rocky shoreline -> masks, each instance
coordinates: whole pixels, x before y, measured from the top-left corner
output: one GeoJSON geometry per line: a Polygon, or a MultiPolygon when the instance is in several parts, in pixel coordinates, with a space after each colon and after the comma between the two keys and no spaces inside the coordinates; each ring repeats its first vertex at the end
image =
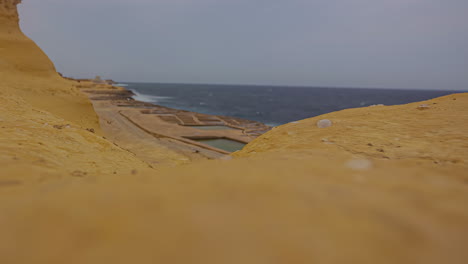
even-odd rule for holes
{"type": "MultiPolygon", "coordinates": [[[[231,152],[224,149],[204,144],[202,140],[220,139],[247,144],[262,134],[270,130],[270,127],[260,122],[231,117],[204,114],[171,108],[139,101],[133,99],[133,93],[125,88],[103,83],[97,83],[91,80],[82,80],[75,86],[88,96],[93,105],[96,112],[100,118],[101,127],[106,138],[112,139],[114,143],[136,153],[142,153],[141,145],[150,144],[160,145],[183,156],[177,161],[190,161],[200,159],[208,159],[221,158],[231,152]],[[135,130],[139,130],[150,137],[132,137],[131,133],[135,133],[135,130]],[[137,150],[130,146],[135,144],[140,145],[137,150]],[[115,136],[118,129],[120,136],[115,136]],[[125,128],[121,127],[125,122],[125,128]]],[[[144,157],[147,153],[135,155],[144,157]]],[[[161,161],[149,163],[159,164],[161,161]]],[[[155,150],[147,150],[151,153],[155,150]]]]}

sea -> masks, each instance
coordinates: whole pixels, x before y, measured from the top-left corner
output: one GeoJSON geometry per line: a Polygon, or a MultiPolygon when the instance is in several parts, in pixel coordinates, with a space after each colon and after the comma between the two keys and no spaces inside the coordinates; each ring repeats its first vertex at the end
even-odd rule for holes
{"type": "Polygon", "coordinates": [[[348,108],[364,107],[374,105],[397,105],[426,100],[445,95],[462,92],[460,91],[434,90],[371,89],[367,88],[341,88],[270,86],[236,85],[147,83],[132,83],[121,83],[135,93],[134,99],[168,107],[209,114],[230,116],[263,122],[268,125],[275,126],[348,108]]]}

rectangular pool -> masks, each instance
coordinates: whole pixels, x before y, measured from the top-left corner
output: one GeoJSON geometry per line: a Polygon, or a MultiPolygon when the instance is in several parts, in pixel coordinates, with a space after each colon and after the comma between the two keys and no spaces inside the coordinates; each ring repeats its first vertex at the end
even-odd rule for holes
{"type": "Polygon", "coordinates": [[[234,152],[238,150],[241,150],[246,144],[236,141],[228,139],[191,139],[196,141],[216,148],[224,150],[230,152],[234,152]]]}
{"type": "Polygon", "coordinates": [[[236,129],[227,126],[223,126],[216,125],[212,126],[190,126],[190,127],[203,130],[234,130],[236,129]]]}

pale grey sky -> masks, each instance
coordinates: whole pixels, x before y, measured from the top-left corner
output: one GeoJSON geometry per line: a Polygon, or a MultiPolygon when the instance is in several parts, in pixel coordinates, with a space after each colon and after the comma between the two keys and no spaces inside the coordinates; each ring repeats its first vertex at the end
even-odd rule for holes
{"type": "Polygon", "coordinates": [[[121,81],[242,84],[293,85],[348,87],[457,89],[468,90],[468,0],[24,0],[20,7],[22,30],[38,43],[54,62],[58,70],[68,76],[87,77],[99,75],[121,81]]]}

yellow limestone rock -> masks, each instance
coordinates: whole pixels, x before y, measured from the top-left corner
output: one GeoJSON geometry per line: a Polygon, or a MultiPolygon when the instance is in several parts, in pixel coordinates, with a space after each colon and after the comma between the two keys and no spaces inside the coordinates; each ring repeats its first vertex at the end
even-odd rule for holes
{"type": "Polygon", "coordinates": [[[18,181],[22,184],[41,181],[59,176],[82,175],[93,176],[105,174],[111,175],[125,173],[135,169],[143,170],[149,167],[130,153],[118,147],[99,136],[100,130],[98,119],[87,97],[74,87],[75,83],[61,78],[56,72],[53,64],[37,45],[23,34],[19,29],[16,5],[21,1],[0,0],[0,160],[0,187],[2,181],[9,182],[18,181]]]}
{"type": "Polygon", "coordinates": [[[45,56],[33,43],[17,31],[16,0],[0,0],[0,44],[12,54],[0,50],[0,78],[7,80],[0,87],[0,263],[100,263],[395,263],[465,263],[468,258],[468,178],[467,172],[468,150],[468,94],[455,94],[416,104],[350,109],[281,126],[260,137],[235,154],[232,160],[206,161],[178,167],[150,169],[133,155],[88,130],[97,120],[87,100],[67,82],[57,77],[45,56]],[[321,129],[316,126],[318,120],[333,119],[333,126],[321,129]],[[17,45],[21,45],[31,60],[18,54],[17,45]],[[420,111],[416,106],[426,103],[431,108],[420,111]]]}
{"type": "Polygon", "coordinates": [[[5,93],[12,93],[20,96],[30,104],[52,113],[57,116],[60,117],[84,127],[93,128],[100,134],[100,130],[98,118],[94,112],[91,105],[86,96],[77,90],[74,82],[61,78],[55,69],[53,64],[42,50],[31,40],[22,33],[18,25],[19,20],[16,5],[21,2],[17,0],[0,0],[0,92],[5,93]]]}

